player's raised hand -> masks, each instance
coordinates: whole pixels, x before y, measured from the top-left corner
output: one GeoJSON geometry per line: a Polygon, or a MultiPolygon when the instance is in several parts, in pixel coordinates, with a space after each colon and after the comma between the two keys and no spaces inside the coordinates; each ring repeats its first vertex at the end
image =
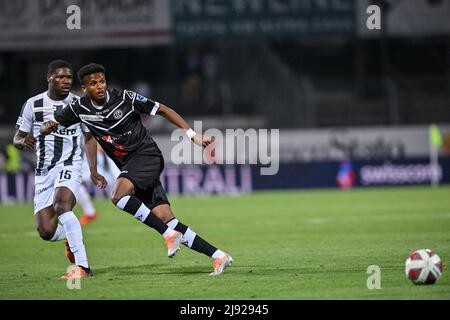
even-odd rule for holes
{"type": "Polygon", "coordinates": [[[212,141],[210,137],[204,135],[196,134],[192,139],[194,143],[205,148],[212,143],[212,141]]]}
{"type": "Polygon", "coordinates": [[[33,149],[35,148],[36,140],[32,134],[27,134],[23,141],[23,146],[28,149],[33,149]]]}
{"type": "Polygon", "coordinates": [[[107,185],[107,182],[105,178],[101,175],[96,172],[91,173],[91,179],[94,184],[99,188],[101,189],[105,189],[107,185]]]}
{"type": "Polygon", "coordinates": [[[59,124],[58,122],[51,120],[50,120],[43,123],[40,129],[40,133],[43,134],[48,134],[52,132],[56,132],[59,124]]]}

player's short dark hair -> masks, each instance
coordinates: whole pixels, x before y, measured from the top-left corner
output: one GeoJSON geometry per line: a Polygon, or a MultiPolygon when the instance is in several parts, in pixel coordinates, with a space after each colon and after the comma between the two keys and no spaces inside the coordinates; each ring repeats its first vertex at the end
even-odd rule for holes
{"type": "Polygon", "coordinates": [[[72,72],[73,70],[73,69],[70,63],[64,60],[63,60],[57,59],[59,60],[54,60],[49,63],[47,73],[49,75],[53,74],[56,70],[56,69],[63,68],[69,68],[72,72]]]}
{"type": "Polygon", "coordinates": [[[106,73],[104,66],[99,64],[93,63],[91,63],[84,66],[79,69],[77,75],[80,82],[81,83],[83,83],[84,77],[91,74],[100,72],[104,74],[106,73]]]}

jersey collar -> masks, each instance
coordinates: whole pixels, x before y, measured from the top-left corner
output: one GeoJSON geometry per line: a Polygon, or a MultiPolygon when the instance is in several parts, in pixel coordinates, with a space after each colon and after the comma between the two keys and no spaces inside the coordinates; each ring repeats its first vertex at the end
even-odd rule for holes
{"type": "Polygon", "coordinates": [[[103,105],[100,106],[96,104],[96,102],[89,97],[91,104],[95,109],[100,110],[109,102],[110,98],[109,91],[106,91],[106,100],[103,105]]]}
{"type": "Polygon", "coordinates": [[[67,104],[71,101],[71,94],[69,91],[69,93],[65,99],[61,100],[53,100],[53,99],[49,97],[49,93],[47,90],[45,93],[46,98],[50,101],[50,103],[54,104],[58,104],[62,103],[67,104]]]}

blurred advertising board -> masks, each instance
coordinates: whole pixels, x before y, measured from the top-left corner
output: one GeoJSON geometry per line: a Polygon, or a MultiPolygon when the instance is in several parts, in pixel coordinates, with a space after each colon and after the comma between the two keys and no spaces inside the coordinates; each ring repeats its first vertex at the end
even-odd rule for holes
{"type": "Polygon", "coordinates": [[[427,158],[415,158],[417,159],[397,160],[357,161],[352,161],[346,160],[339,162],[295,163],[288,163],[280,164],[280,168],[278,174],[274,176],[262,176],[257,174],[257,170],[253,171],[252,180],[253,190],[288,189],[331,188],[335,188],[350,189],[354,187],[395,186],[426,185],[430,185],[432,180],[433,174],[437,176],[439,183],[444,184],[450,183],[450,158],[441,158],[437,167],[432,166],[427,158]]]}
{"type": "MultiPolygon", "coordinates": [[[[198,165],[166,166],[161,178],[166,190],[171,195],[196,196],[225,195],[235,195],[244,194],[259,190],[309,189],[313,188],[335,188],[350,189],[356,187],[430,185],[433,174],[437,175],[440,184],[450,184],[450,158],[441,158],[437,167],[431,166],[427,158],[417,158],[405,160],[355,161],[300,163],[281,163],[277,175],[261,175],[259,165],[198,165]]],[[[34,192],[34,173],[0,173],[0,204],[8,204],[32,201],[34,192]]],[[[108,198],[108,193],[89,184],[88,188],[91,194],[98,198],[108,198]]]]}
{"type": "Polygon", "coordinates": [[[354,19],[354,0],[289,1],[271,0],[262,0],[258,1],[240,0],[227,1],[223,0],[172,0],[172,10],[174,25],[174,32],[176,41],[185,41],[201,39],[208,39],[218,37],[241,37],[252,36],[275,37],[333,35],[350,35],[354,33],[355,26],[354,19]]]}
{"type": "MultiPolygon", "coordinates": [[[[277,149],[270,145],[270,149],[279,151],[279,159],[280,163],[299,162],[307,162],[341,161],[346,159],[363,160],[391,159],[396,160],[423,157],[428,157],[430,148],[428,132],[429,127],[425,125],[415,125],[411,126],[390,126],[368,127],[334,128],[304,129],[279,129],[279,139],[273,139],[273,134],[266,141],[273,145],[277,141],[277,149]]],[[[202,129],[195,131],[211,136],[209,131],[214,130],[224,133],[230,130],[237,136],[232,142],[241,141],[232,150],[237,151],[231,153],[227,152],[228,147],[226,138],[216,139],[216,159],[220,157],[224,161],[215,163],[238,164],[253,164],[258,163],[259,150],[265,142],[261,143],[264,137],[260,135],[254,135],[253,139],[247,139],[255,129],[210,129],[205,123],[202,129]],[[256,148],[250,148],[251,144],[256,148]]],[[[179,140],[168,135],[153,135],[163,153],[167,163],[172,163],[172,154],[179,140]]],[[[440,156],[450,155],[450,124],[439,124],[439,128],[443,139],[443,145],[440,149],[440,156]]],[[[192,158],[199,149],[191,147],[193,149],[192,158]]],[[[188,141],[183,141],[189,145],[193,145],[188,141]]],[[[275,129],[267,129],[271,131],[275,129]]]]}
{"type": "MultiPolygon", "coordinates": [[[[430,152],[429,133],[429,127],[425,125],[411,126],[392,126],[340,128],[300,130],[280,130],[280,162],[287,162],[295,161],[305,162],[328,161],[339,161],[347,159],[362,160],[392,159],[396,160],[423,157],[428,157],[430,152]]],[[[444,143],[440,151],[440,155],[450,155],[450,125],[442,123],[439,127],[444,143]]]]}
{"type": "MultiPolygon", "coordinates": [[[[240,142],[248,142],[233,146],[233,155],[238,158],[231,158],[224,162],[218,162],[214,157],[209,165],[201,161],[197,164],[188,162],[175,163],[171,161],[175,150],[181,146],[179,139],[172,140],[170,135],[158,135],[154,136],[165,158],[166,166],[160,178],[168,193],[173,195],[206,196],[213,194],[233,195],[246,193],[256,190],[310,188],[341,188],[406,185],[429,185],[433,179],[444,184],[450,183],[450,125],[441,123],[438,127],[443,143],[435,150],[439,150],[439,160],[437,165],[430,164],[430,139],[428,126],[372,127],[298,130],[279,130],[279,140],[261,139],[265,135],[255,135],[253,140],[244,138],[252,131],[239,130],[240,142]],[[257,151],[262,142],[273,144],[278,143],[277,149],[270,145],[270,151],[279,150],[279,157],[271,157],[269,162],[261,161],[260,154],[245,152],[252,150],[257,151]],[[276,169],[273,174],[263,175],[261,168],[270,167],[276,169]]],[[[0,204],[31,201],[34,193],[34,172],[5,173],[0,171],[0,204]]],[[[108,193],[91,185],[89,191],[97,197],[107,197],[108,193]]],[[[188,138],[182,141],[195,148],[188,138]]],[[[219,133],[225,130],[214,129],[219,133]]]]}
{"type": "Polygon", "coordinates": [[[165,0],[133,0],[121,1],[87,0],[0,0],[0,49],[5,50],[55,48],[118,46],[137,46],[153,44],[166,44],[170,42],[171,23],[169,1],[165,0]]]}

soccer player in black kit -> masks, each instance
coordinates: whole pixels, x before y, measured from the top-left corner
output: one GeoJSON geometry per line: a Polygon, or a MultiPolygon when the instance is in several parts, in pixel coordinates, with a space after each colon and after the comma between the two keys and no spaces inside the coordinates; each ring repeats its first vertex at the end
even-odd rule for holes
{"type": "Polygon", "coordinates": [[[112,202],[119,208],[131,214],[145,224],[157,230],[165,239],[168,250],[168,256],[172,258],[179,249],[182,243],[194,250],[213,258],[213,271],[210,275],[220,275],[232,264],[233,260],[229,254],[216,248],[197,235],[193,230],[176,219],[172,211],[164,189],[159,178],[164,166],[164,160],[161,152],[140,120],[140,114],[161,115],[178,127],[185,130],[189,138],[195,143],[204,147],[208,146],[211,142],[210,138],[196,133],[191,129],[184,119],[169,107],[128,90],[107,90],[105,74],[105,68],[101,65],[92,63],[82,67],[78,72],[78,77],[82,85],[82,91],[87,94],[79,100],[72,103],[55,116],[55,121],[48,121],[41,127],[41,133],[46,134],[56,131],[59,126],[67,127],[80,122],[86,125],[94,137],[86,141],[86,150],[93,182],[102,189],[106,186],[106,180],[96,171],[96,139],[107,154],[117,165],[121,171],[115,183],[112,193],[112,202]]]}

